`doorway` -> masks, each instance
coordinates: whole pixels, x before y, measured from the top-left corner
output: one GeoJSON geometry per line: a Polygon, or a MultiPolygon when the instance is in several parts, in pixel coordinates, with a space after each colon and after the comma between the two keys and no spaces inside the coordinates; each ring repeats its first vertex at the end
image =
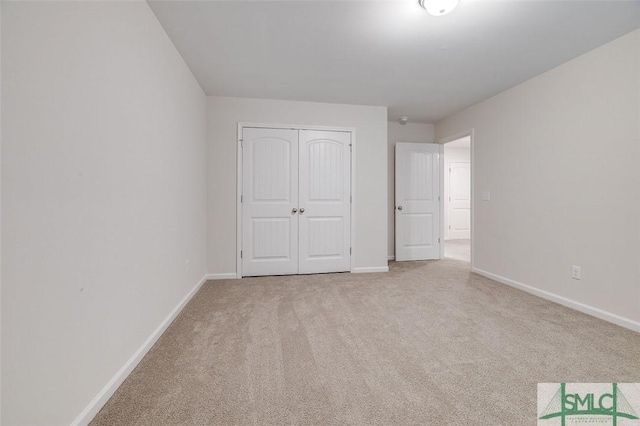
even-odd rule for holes
{"type": "Polygon", "coordinates": [[[472,258],[472,228],[473,216],[472,211],[473,205],[472,200],[473,196],[472,187],[472,134],[443,140],[443,166],[442,170],[443,196],[442,210],[443,214],[443,232],[444,240],[442,257],[471,264],[472,258]]]}

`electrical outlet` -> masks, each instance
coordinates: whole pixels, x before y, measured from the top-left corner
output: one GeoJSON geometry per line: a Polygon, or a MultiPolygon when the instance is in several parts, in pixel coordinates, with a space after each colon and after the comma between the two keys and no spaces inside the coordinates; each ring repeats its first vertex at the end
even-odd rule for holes
{"type": "Polygon", "coordinates": [[[572,265],[571,270],[571,276],[572,278],[577,280],[581,280],[581,268],[580,266],[572,265]]]}

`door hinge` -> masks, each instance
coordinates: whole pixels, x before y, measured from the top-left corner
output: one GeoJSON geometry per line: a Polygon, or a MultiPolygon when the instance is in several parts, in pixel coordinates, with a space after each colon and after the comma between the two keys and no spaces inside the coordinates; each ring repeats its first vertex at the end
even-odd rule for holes
{"type": "Polygon", "coordinates": [[[451,229],[451,225],[450,224],[448,228],[451,229]]]}
{"type": "Polygon", "coordinates": [[[353,199],[352,200],[352,195],[350,195],[350,203],[352,203],[353,199]]]}
{"type": "Polygon", "coordinates": [[[243,142],[243,140],[241,139],[239,140],[241,147],[242,149],[244,147],[243,142]]]}
{"type": "Polygon", "coordinates": [[[241,203],[243,203],[243,195],[241,195],[241,203]]]}
{"type": "Polygon", "coordinates": [[[438,243],[442,242],[441,241],[440,237],[439,239],[438,237],[438,243]]]}
{"type": "Polygon", "coordinates": [[[350,246],[350,254],[352,254],[352,249],[350,246]]]}
{"type": "Polygon", "coordinates": [[[241,258],[243,258],[243,252],[241,249],[241,258]]]}
{"type": "Polygon", "coordinates": [[[441,201],[441,196],[438,196],[438,201],[441,201]]]}

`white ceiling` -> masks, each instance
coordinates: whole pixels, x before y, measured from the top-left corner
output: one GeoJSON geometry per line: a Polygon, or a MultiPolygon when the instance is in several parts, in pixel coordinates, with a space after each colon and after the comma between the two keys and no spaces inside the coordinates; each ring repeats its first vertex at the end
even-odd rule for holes
{"type": "Polygon", "coordinates": [[[432,17],[417,5],[417,0],[375,1],[150,1],[150,6],[207,94],[213,95],[388,106],[390,121],[406,115],[413,122],[431,123],[511,87],[640,27],[640,1],[512,0],[461,0],[458,8],[444,17],[432,17]]]}

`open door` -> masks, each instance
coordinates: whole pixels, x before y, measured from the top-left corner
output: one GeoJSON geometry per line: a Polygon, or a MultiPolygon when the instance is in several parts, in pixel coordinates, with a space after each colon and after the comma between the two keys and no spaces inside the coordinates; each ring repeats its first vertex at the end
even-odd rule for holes
{"type": "Polygon", "coordinates": [[[440,232],[440,201],[440,169],[441,145],[435,144],[413,143],[397,143],[395,158],[395,237],[395,261],[439,259],[441,239],[440,232]]]}

